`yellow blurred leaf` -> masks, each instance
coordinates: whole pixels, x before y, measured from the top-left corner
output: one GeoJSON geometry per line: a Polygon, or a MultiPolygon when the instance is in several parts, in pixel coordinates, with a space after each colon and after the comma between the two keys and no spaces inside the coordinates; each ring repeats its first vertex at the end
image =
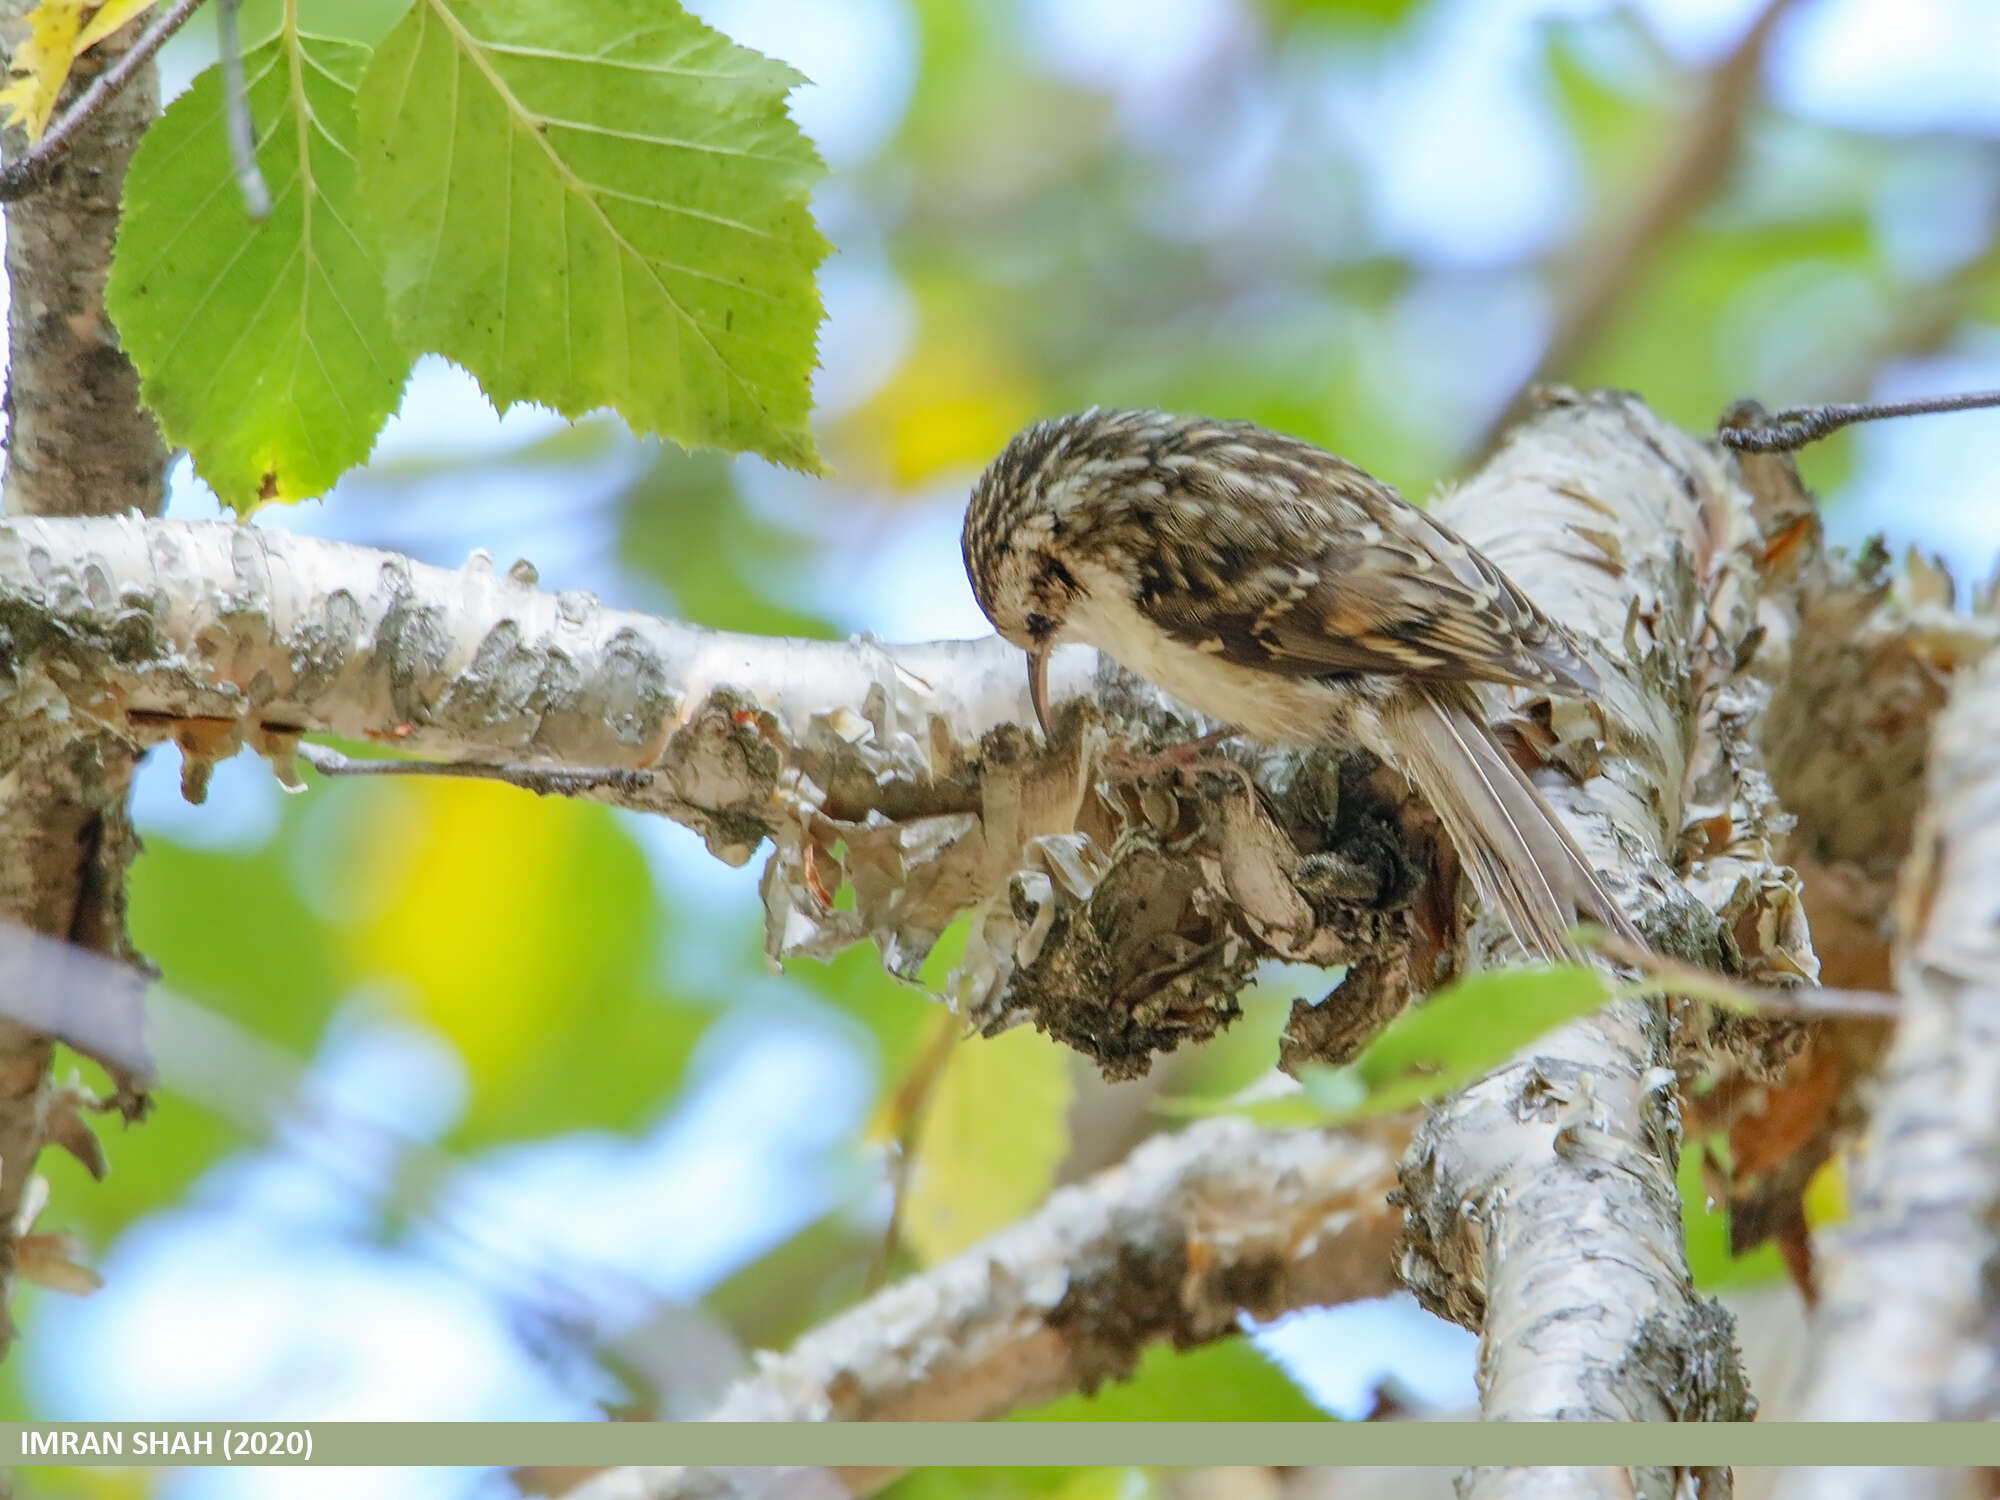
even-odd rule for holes
{"type": "Polygon", "coordinates": [[[442,783],[378,802],[371,809],[383,820],[368,843],[383,853],[374,875],[379,901],[372,920],[357,934],[357,957],[365,969],[404,979],[421,1016],[453,1041],[474,1073],[503,1075],[536,1041],[535,1019],[550,985],[561,987],[563,974],[548,971],[562,956],[551,905],[537,888],[562,870],[567,819],[562,804],[541,803],[507,789],[468,781],[442,783]]]}
{"type": "Polygon", "coordinates": [[[79,55],[151,8],[158,0],[106,0],[84,27],[76,45],[76,51],[79,55]]]}
{"type": "Polygon", "coordinates": [[[535,797],[510,788],[472,781],[434,781],[368,797],[356,841],[368,854],[350,877],[348,938],[355,982],[384,981],[415,1015],[455,1046],[465,1066],[470,1093],[458,1140],[514,1139],[564,1128],[630,1126],[649,1115],[674,1082],[709,1012],[679,1000],[658,974],[654,932],[661,914],[640,852],[606,807],[535,797]]]}
{"type": "Polygon", "coordinates": [[[31,142],[39,140],[46,130],[58,98],[76,58],[152,6],[157,0],[111,0],[95,9],[89,0],[42,0],[27,16],[29,32],[10,61],[10,80],[0,91],[0,109],[7,123],[20,125],[31,142]]]}
{"type": "Polygon", "coordinates": [[[1069,1147],[1068,1112],[1074,1090],[1070,1054],[1044,1036],[1023,1026],[990,1040],[971,1040],[955,1048],[940,1078],[917,1135],[909,1192],[903,1209],[906,1240],[927,1265],[945,1260],[1037,1207],[1046,1196],[1069,1147]]]}
{"type": "Polygon", "coordinates": [[[41,139],[58,95],[72,65],[85,8],[83,0],[43,0],[28,16],[29,33],[11,58],[9,83],[0,92],[0,111],[4,111],[7,124],[19,124],[31,142],[41,139]]]}
{"type": "Polygon", "coordinates": [[[853,417],[866,452],[885,455],[895,483],[908,488],[950,470],[984,467],[1036,412],[1036,390],[1012,357],[976,319],[936,307],[926,312],[920,343],[890,379],[853,417]]]}
{"type": "Polygon", "coordinates": [[[1807,1225],[1814,1229],[1843,1222],[1849,1217],[1849,1208],[1845,1165],[1841,1155],[1836,1154],[1820,1166],[1809,1181],[1803,1196],[1803,1204],[1807,1225]]]}

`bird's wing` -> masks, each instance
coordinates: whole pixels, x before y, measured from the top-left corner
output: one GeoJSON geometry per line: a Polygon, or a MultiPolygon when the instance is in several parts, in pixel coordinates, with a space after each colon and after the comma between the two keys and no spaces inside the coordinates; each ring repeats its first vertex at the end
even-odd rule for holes
{"type": "Polygon", "coordinates": [[[1138,607],[1171,636],[1228,661],[1292,677],[1384,673],[1438,680],[1484,680],[1588,695],[1600,690],[1597,676],[1562,633],[1491,561],[1443,525],[1354,469],[1344,483],[1370,485],[1368,503],[1253,503],[1202,508],[1228,530],[1175,552],[1205,560],[1192,578],[1142,578],[1138,607]]]}

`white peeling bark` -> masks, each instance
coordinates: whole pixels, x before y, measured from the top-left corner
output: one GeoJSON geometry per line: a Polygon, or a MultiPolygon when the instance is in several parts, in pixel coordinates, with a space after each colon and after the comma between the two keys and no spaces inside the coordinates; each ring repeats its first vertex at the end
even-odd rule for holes
{"type": "MultiPolygon", "coordinates": [[[[810,1333],[785,1354],[763,1356],[757,1373],[729,1391],[711,1417],[718,1421],[973,1420],[1005,1413],[1128,1375],[1148,1343],[1165,1338],[1184,1348],[1234,1334],[1243,1315],[1267,1320],[1287,1311],[1383,1295],[1395,1289],[1390,1257],[1399,1217],[1385,1203],[1399,1139],[1317,1131],[1266,1133],[1239,1119],[1217,1118],[1145,1143],[1125,1163],[1053,1195],[1040,1211],[943,1265],[892,1286],[810,1333]]],[[[677,1500],[718,1491],[712,1471],[634,1468],[611,1471],[576,1492],[577,1500],[677,1500]]],[[[864,1492],[891,1476],[874,1473],[849,1479],[864,1492]]]]}
{"type": "Polygon", "coordinates": [[[365,549],[223,524],[20,520],[0,525],[0,623],[11,681],[0,731],[26,743],[100,727],[139,744],[173,738],[190,758],[189,786],[199,793],[209,762],[250,744],[287,774],[300,733],[334,733],[451,759],[613,769],[589,795],[672,817],[699,830],[720,859],[742,864],[767,837],[774,847],[762,887],[772,956],[825,955],[871,938],[894,973],[912,977],[940,932],[969,907],[980,911],[968,958],[952,982],[961,1011],[988,1031],[1031,1017],[1117,1074],[1144,1072],[1153,1054],[1226,1025],[1251,967],[1265,956],[1333,963],[1373,953],[1402,927],[1390,882],[1407,868],[1384,843],[1384,812],[1361,797],[1333,810],[1328,778],[1282,762],[1274,804],[1253,803],[1234,782],[1094,789],[1081,770],[1107,719],[1140,742],[1187,732],[1151,690],[1084,653],[1069,653],[1053,686],[1073,707],[1056,745],[1044,749],[1017,725],[1028,713],[1021,656],[998,639],[892,647],[740,637],[606,608],[588,594],[545,595],[479,556],[453,571],[365,549]],[[1340,842],[1352,822],[1361,854],[1349,859],[1340,842]],[[854,886],[853,910],[833,904],[843,883],[854,886]]]}
{"type": "MultiPolygon", "coordinates": [[[[1853,1220],[1831,1237],[1801,1420],[1991,1421],[2000,1416],[2000,1305],[1992,1275],[2000,1213],[2000,657],[1990,656],[1958,689],[1936,728],[1926,804],[1902,887],[1896,971],[1904,1007],[1884,1069],[1881,1095],[1856,1165],[1853,1220]]],[[[1887,1496],[1893,1488],[1878,1470],[1796,1472],[1779,1490],[1786,1498],[1887,1496]]]]}
{"type": "MultiPolygon", "coordinates": [[[[1722,704],[1755,609],[1757,521],[1731,464],[1627,398],[1559,396],[1440,512],[1594,650],[1606,692],[1596,705],[1561,705],[1545,733],[1562,757],[1566,743],[1604,746],[1587,782],[1544,773],[1542,787],[1598,864],[1621,873],[1626,904],[1657,947],[1712,967],[1726,957],[1768,971],[1810,973],[1814,965],[1789,873],[1761,856],[1765,811],[1744,766],[1689,758],[1704,715],[1754,715],[1755,703],[1722,704]],[[1688,818],[1740,817],[1743,826],[1680,881],[1674,867],[1688,818]],[[1761,946],[1742,956],[1730,932],[1751,934],[1761,946]],[[1598,718],[1566,734],[1566,719],[1598,718]],[[1697,893],[1724,908],[1728,926],[1697,893]]],[[[1727,1313],[1694,1293],[1685,1260],[1675,1182],[1679,1129],[1675,1061],[1664,1009],[1630,1002],[1540,1039],[1523,1056],[1434,1111],[1401,1168],[1410,1225],[1403,1275],[1430,1307],[1481,1331],[1482,1415],[1497,1419],[1713,1420],[1749,1413],[1727,1313]]],[[[1471,1470],[1460,1487],[1468,1494],[1673,1494],[1683,1478],[1672,1471],[1471,1470]]]]}

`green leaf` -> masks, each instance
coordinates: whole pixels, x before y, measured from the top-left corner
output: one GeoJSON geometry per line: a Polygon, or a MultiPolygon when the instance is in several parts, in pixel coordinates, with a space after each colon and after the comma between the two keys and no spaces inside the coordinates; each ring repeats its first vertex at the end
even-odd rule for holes
{"type": "Polygon", "coordinates": [[[1013,1467],[1009,1468],[957,1468],[935,1467],[912,1470],[882,1492],[882,1500],[1151,1500],[1161,1492],[1153,1474],[1145,1469],[1125,1465],[1084,1468],[1013,1467]]]}
{"type": "MultiPolygon", "coordinates": [[[[305,27],[318,36],[358,43],[373,49],[409,9],[411,0],[297,0],[297,7],[305,27]]],[[[243,46],[250,47],[280,33],[285,23],[287,0],[243,0],[237,23],[243,46]]]]}
{"type": "Polygon", "coordinates": [[[1763,1284],[1781,1279],[1786,1275],[1782,1256],[1776,1244],[1768,1241],[1740,1257],[1731,1253],[1728,1208],[1711,1200],[1702,1166],[1704,1146],[1726,1155],[1727,1137],[1719,1134],[1706,1142],[1694,1139],[1683,1141],[1677,1184],[1682,1202],[1682,1219],[1690,1274],[1696,1286],[1706,1292],[1763,1284]]]}
{"type": "Polygon", "coordinates": [[[1074,1089],[1070,1054],[1041,1034],[1023,1026],[994,1039],[960,1042],[945,1066],[919,1130],[904,1217],[905,1236],[927,1264],[944,1260],[1009,1224],[1037,1206],[1047,1194],[1069,1146],[1067,1115],[1074,1089]]]}
{"type": "Polygon", "coordinates": [[[197,469],[227,504],[246,511],[262,499],[296,499],[319,494],[367,455],[382,423],[399,399],[411,356],[392,334],[379,263],[358,234],[354,90],[368,56],[365,49],[291,29],[244,55],[249,107],[259,137],[258,160],[273,202],[261,223],[248,217],[228,156],[219,70],[208,69],[144,137],[130,172],[106,304],[142,377],[142,392],[171,442],[188,447],[197,469]]]}
{"type": "Polygon", "coordinates": [[[1348,1068],[1307,1070],[1305,1087],[1336,1118],[1361,1118],[1391,1113],[1444,1095],[1483,1075],[1548,1031],[1597,1010],[1609,994],[1602,974],[1582,965],[1489,970],[1457,981],[1425,1004],[1405,1011],[1348,1068]]]}
{"type": "Polygon", "coordinates": [[[825,169],[786,111],[785,96],[801,75],[721,37],[668,0],[420,0],[377,51],[361,90],[363,159],[395,315],[409,340],[463,363],[499,406],[539,401],[571,417],[608,404],[639,429],[658,432],[684,445],[745,449],[810,473],[820,469],[808,423],[816,330],[822,312],[812,272],[829,248],[811,220],[806,197],[825,169]]]}
{"type": "Polygon", "coordinates": [[[1183,1353],[1162,1342],[1148,1346],[1130,1380],[1102,1387],[1093,1395],[1071,1394],[1040,1408],[1014,1414],[1009,1420],[1061,1422],[1130,1421],[1329,1421],[1331,1417],[1305,1397],[1293,1380],[1244,1338],[1230,1338],[1183,1353]]]}

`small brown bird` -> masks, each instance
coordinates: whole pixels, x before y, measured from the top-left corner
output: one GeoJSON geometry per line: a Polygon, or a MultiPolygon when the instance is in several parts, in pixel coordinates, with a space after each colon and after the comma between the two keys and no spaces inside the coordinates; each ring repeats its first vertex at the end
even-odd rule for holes
{"type": "Polygon", "coordinates": [[[1060,643],[1087,642],[1207,716],[1267,744],[1358,743],[1398,769],[1436,812],[1483,902],[1501,914],[1524,949],[1553,961],[1575,956],[1566,934],[1581,915],[1638,944],[1642,940],[1539,793],[1486,727],[1472,683],[1486,681],[1590,697],[1600,683],[1566,636],[1481,553],[1359,468],[1310,444],[1246,423],[1097,408],[1033,425],[1016,436],[975,485],[961,537],[967,572],[980,605],[1001,635],[1028,651],[1032,703],[1047,733],[1047,658],[1060,643]]]}

